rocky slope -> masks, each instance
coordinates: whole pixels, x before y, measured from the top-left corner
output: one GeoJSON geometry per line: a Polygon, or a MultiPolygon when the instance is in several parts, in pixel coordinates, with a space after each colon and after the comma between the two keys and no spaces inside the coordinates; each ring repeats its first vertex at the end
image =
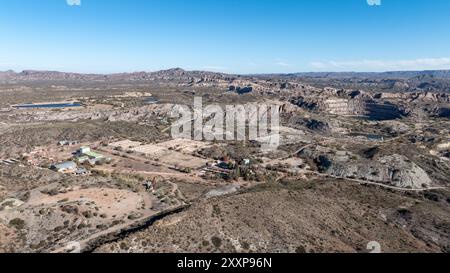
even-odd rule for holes
{"type": "Polygon", "coordinates": [[[374,148],[365,150],[363,156],[359,156],[348,151],[334,151],[328,148],[320,146],[304,148],[299,154],[299,157],[308,160],[312,160],[316,166],[315,166],[319,172],[328,174],[335,177],[355,179],[366,181],[381,183],[401,188],[411,188],[416,189],[427,188],[432,185],[432,181],[426,172],[415,163],[402,155],[394,154],[377,156],[378,149],[374,148]]]}
{"type": "Polygon", "coordinates": [[[148,228],[98,248],[96,252],[248,252],[365,252],[369,241],[379,241],[383,252],[449,252],[449,222],[447,216],[450,206],[441,195],[436,195],[438,201],[432,201],[423,196],[403,196],[377,189],[358,186],[342,181],[315,181],[311,182],[295,181],[285,181],[280,184],[265,185],[240,194],[206,200],[195,204],[188,210],[161,220],[148,228]],[[433,218],[426,212],[432,208],[436,213],[433,218]]]}

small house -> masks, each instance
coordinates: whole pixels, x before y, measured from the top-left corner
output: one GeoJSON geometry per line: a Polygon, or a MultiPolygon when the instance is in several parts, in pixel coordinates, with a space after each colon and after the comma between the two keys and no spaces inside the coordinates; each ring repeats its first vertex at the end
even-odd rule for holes
{"type": "Polygon", "coordinates": [[[81,156],[76,159],[79,164],[83,164],[89,161],[89,157],[87,156],[81,156]]]}
{"type": "Polygon", "coordinates": [[[65,173],[74,172],[78,168],[76,163],[71,161],[66,162],[57,164],[51,166],[51,169],[56,171],[59,172],[65,173]]]}
{"type": "Polygon", "coordinates": [[[91,151],[90,147],[82,147],[76,152],[77,154],[77,155],[81,156],[91,152],[91,151]]]}
{"type": "Polygon", "coordinates": [[[108,161],[111,159],[105,157],[104,155],[97,153],[93,151],[88,147],[81,147],[75,154],[76,160],[79,164],[83,164],[87,162],[88,162],[92,165],[96,165],[98,163],[103,163],[108,161]]]}

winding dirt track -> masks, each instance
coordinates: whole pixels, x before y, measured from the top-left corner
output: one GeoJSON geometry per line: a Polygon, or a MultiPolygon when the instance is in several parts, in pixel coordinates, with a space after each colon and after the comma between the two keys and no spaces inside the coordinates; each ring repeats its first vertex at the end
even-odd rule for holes
{"type": "Polygon", "coordinates": [[[115,238],[120,237],[120,234],[128,232],[131,230],[146,227],[151,223],[153,219],[157,218],[159,216],[172,213],[184,208],[189,205],[177,205],[179,206],[172,207],[161,212],[149,212],[145,213],[142,217],[130,223],[130,222],[123,224],[115,226],[112,228],[94,234],[82,240],[74,242],[69,242],[64,246],[59,247],[51,252],[54,253],[67,253],[65,252],[77,253],[86,252],[86,249],[89,249],[94,242],[103,240],[110,241],[108,238],[115,238]]]}
{"type": "MultiPolygon", "coordinates": [[[[118,225],[97,233],[93,234],[88,237],[76,242],[70,242],[65,246],[59,247],[51,253],[62,253],[70,251],[70,246],[74,246],[76,248],[71,252],[81,252],[85,251],[85,249],[90,247],[94,241],[108,240],[102,238],[115,238],[119,236],[123,233],[129,232],[129,230],[138,229],[146,226],[155,218],[162,215],[169,214],[178,210],[182,209],[188,205],[183,202],[178,205],[172,206],[162,211],[148,211],[143,214],[140,218],[133,221],[118,225]]],[[[174,193],[178,190],[180,197],[184,199],[184,197],[178,188],[177,184],[170,182],[169,183],[172,187],[170,191],[174,193]]],[[[148,199],[144,199],[146,207],[150,207],[151,203],[148,199]]]]}

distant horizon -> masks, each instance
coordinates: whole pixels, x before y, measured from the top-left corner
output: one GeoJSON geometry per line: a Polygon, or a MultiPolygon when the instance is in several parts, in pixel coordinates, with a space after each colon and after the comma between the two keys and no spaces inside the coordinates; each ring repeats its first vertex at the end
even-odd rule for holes
{"type": "Polygon", "coordinates": [[[64,73],[69,74],[92,75],[106,75],[123,74],[146,73],[154,73],[164,71],[174,70],[179,69],[188,72],[203,72],[223,74],[234,75],[244,75],[248,76],[255,75],[278,75],[301,74],[343,74],[347,73],[360,74],[372,74],[395,73],[422,72],[433,72],[450,71],[450,67],[446,69],[437,69],[415,70],[397,70],[375,71],[307,71],[289,72],[249,73],[233,73],[217,71],[205,70],[190,69],[186,69],[182,67],[173,67],[171,68],[152,70],[127,71],[108,73],[82,72],[64,70],[46,69],[30,69],[16,70],[12,69],[0,70],[0,72],[13,72],[17,74],[29,71],[38,72],[45,72],[64,73]]]}

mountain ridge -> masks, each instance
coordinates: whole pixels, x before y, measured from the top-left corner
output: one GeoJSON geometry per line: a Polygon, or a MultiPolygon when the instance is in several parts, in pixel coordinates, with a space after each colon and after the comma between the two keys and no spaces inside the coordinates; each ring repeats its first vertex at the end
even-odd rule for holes
{"type": "Polygon", "coordinates": [[[265,77],[269,76],[288,77],[326,78],[344,79],[347,78],[385,78],[402,79],[420,77],[450,78],[450,70],[425,70],[373,72],[307,72],[285,73],[246,74],[215,72],[199,70],[186,70],[178,67],[164,70],[125,72],[102,74],[104,73],[89,73],[67,72],[63,72],[55,70],[35,70],[29,69],[18,72],[12,70],[0,71],[0,79],[8,77],[21,77],[40,76],[45,77],[52,76],[56,78],[91,77],[98,77],[111,78],[123,76],[180,76],[192,74],[193,75],[200,75],[204,74],[213,75],[232,76],[237,77],[241,76],[246,77],[265,77]]]}

